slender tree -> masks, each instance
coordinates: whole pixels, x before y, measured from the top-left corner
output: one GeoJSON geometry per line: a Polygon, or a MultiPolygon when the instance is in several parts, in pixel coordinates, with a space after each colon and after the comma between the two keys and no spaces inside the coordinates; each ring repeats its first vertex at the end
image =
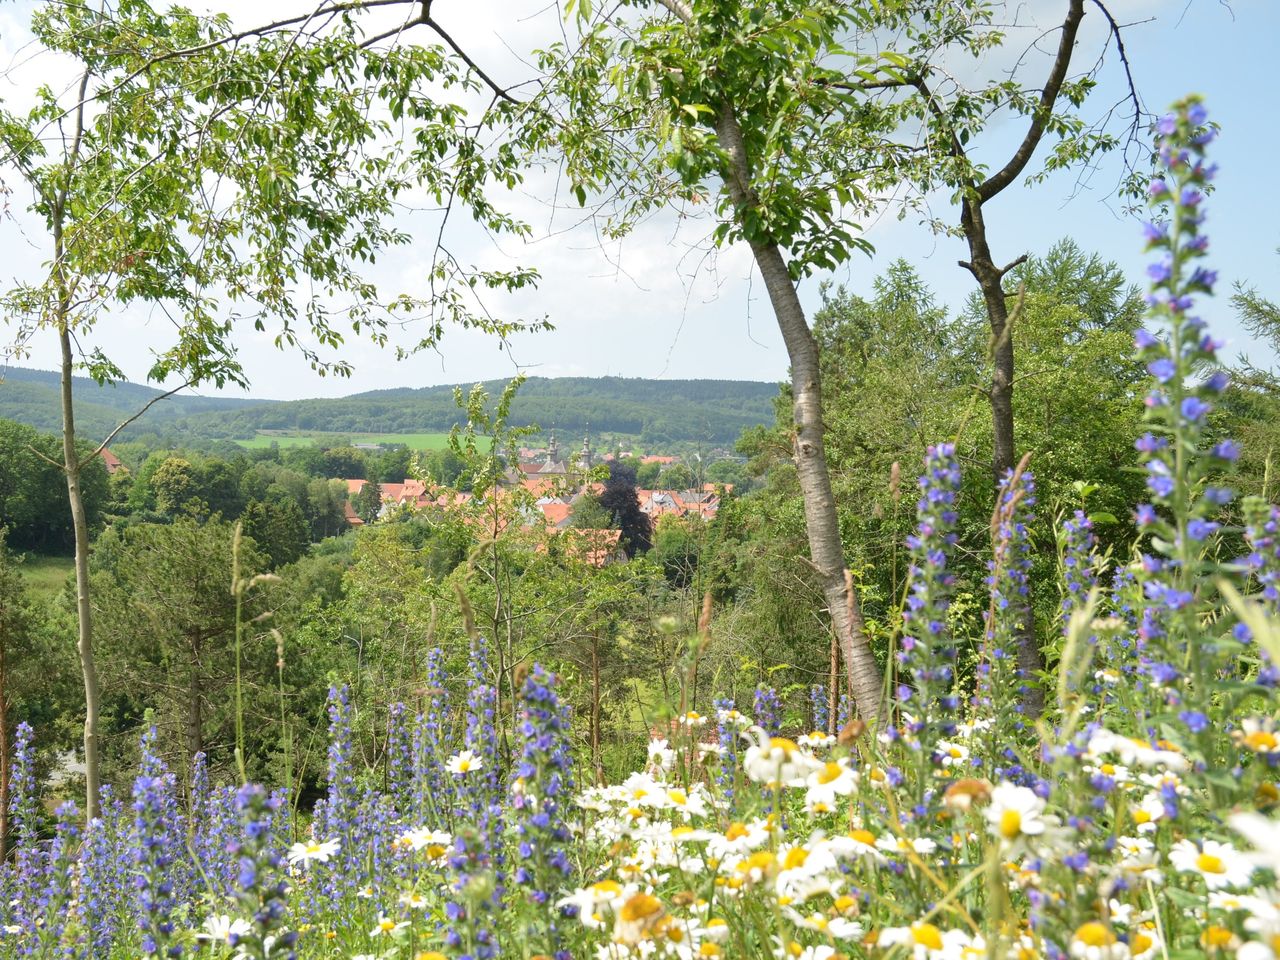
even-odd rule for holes
{"type": "Polygon", "coordinates": [[[131,304],[157,305],[174,324],[172,341],[155,345],[149,380],[177,386],[151,403],[193,384],[246,384],[232,336],[238,322],[275,331],[276,345],[300,350],[318,372],[345,374],[350,366],[321,352],[341,344],[345,327],[385,343],[388,323],[420,319],[420,347],[435,343],[449,320],[506,333],[515,328],[475,308],[474,296],[486,288],[515,289],[534,281],[531,271],[471,271],[437,246],[427,270],[431,289],[423,298],[383,292],[363,276],[378,252],[413,239],[387,223],[399,194],[420,187],[450,209],[469,209],[489,230],[522,232],[523,227],[484,199],[485,186],[496,176],[509,186],[518,179],[510,153],[485,154],[476,139],[502,120],[510,102],[432,18],[428,5],[390,0],[310,7],[298,15],[237,32],[226,17],[202,18],[178,7],[158,13],[147,4],[92,5],[77,0],[39,5],[30,23],[38,45],[74,65],[76,80],[63,94],[43,84],[28,111],[0,110],[0,169],[8,186],[29,191],[29,211],[46,232],[49,262],[43,277],[18,284],[2,299],[6,316],[16,327],[12,352],[22,355],[33,337],[49,332],[61,353],[62,470],[75,532],[79,652],[85,692],[86,815],[97,816],[99,700],[88,576],[89,534],[82,481],[84,469],[135,415],[86,453],[79,447],[72,377],[77,368],[102,383],[123,379],[124,373],[106,352],[112,315],[131,304]],[[409,11],[393,30],[367,31],[360,13],[373,8],[409,11]],[[470,112],[456,100],[481,97],[481,88],[492,93],[492,107],[470,112]],[[395,42],[417,27],[434,32],[434,41],[411,45],[395,42]],[[461,96],[443,101],[440,88],[454,88],[461,96]]]}
{"type": "MultiPolygon", "coordinates": [[[[1023,78],[1034,58],[1024,53],[1012,74],[984,84],[966,86],[937,54],[933,43],[939,23],[966,49],[976,54],[1005,40],[1003,29],[993,25],[996,3],[951,4],[935,8],[933,23],[913,17],[906,20],[907,56],[900,79],[884,95],[912,94],[899,102],[904,115],[926,131],[924,152],[908,159],[898,172],[926,192],[940,185],[951,189],[959,210],[958,229],[970,255],[958,264],[975,278],[985,308],[990,334],[991,379],[987,392],[993,427],[992,471],[996,489],[1018,461],[1014,416],[1015,334],[1006,277],[1028,258],[1025,251],[1002,265],[994,256],[986,206],[1015,185],[1021,185],[1036,152],[1047,139],[1052,143],[1044,169],[1031,172],[1034,181],[1057,169],[1082,167],[1124,142],[1103,125],[1088,124],[1079,109],[1096,83],[1095,69],[1070,76],[1078,51],[1081,25],[1086,15],[1086,0],[1064,0],[1056,47],[1041,78],[1029,84],[1023,78]],[[994,134],[994,120],[1011,118],[1021,122],[1022,134],[1003,162],[992,166],[979,151],[994,134]]],[[[1113,39],[1129,84],[1128,133],[1133,143],[1144,116],[1119,26],[1102,0],[1089,3],[1106,22],[1107,44],[1113,39]]],[[[1025,678],[1034,678],[1045,666],[1029,612],[1019,633],[1018,661],[1025,678]]],[[[1031,681],[1023,686],[1027,709],[1037,716],[1044,704],[1040,684],[1031,681]]],[[[1000,127],[999,137],[1007,136],[1007,127],[1000,127]]]]}
{"type": "MultiPolygon", "coordinates": [[[[889,163],[882,146],[896,124],[896,106],[879,104],[868,93],[901,82],[905,56],[870,40],[872,30],[900,28],[903,4],[788,0],[767,5],[723,0],[637,0],[640,18],[621,27],[608,11],[597,14],[580,1],[583,36],[572,69],[556,74],[568,108],[554,135],[580,202],[626,197],[609,228],[620,232],[661,204],[674,204],[688,212],[712,199],[719,221],[712,238],[718,243],[743,242],[750,250],[791,361],[792,452],[804,501],[809,558],[844,657],[851,691],[863,716],[881,716],[883,676],[868,640],[858,597],[848,570],[825,452],[819,353],[796,286],[805,277],[843,262],[855,251],[870,249],[852,220],[875,205],[867,189],[874,175],[889,163]]],[[[547,66],[561,62],[554,47],[547,66]]]]}

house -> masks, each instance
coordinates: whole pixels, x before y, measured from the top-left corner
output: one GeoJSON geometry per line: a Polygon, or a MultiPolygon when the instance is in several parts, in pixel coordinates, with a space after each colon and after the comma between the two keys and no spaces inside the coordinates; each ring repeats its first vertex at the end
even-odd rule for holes
{"type": "Polygon", "coordinates": [[[564,531],[563,536],[567,553],[595,568],[602,568],[627,561],[627,553],[621,542],[621,531],[614,529],[592,529],[572,528],[564,531]]]}
{"type": "Polygon", "coordinates": [[[720,499],[717,493],[704,490],[677,491],[671,490],[651,490],[637,489],[640,506],[640,510],[654,520],[665,515],[673,515],[678,517],[697,516],[705,520],[713,519],[717,515],[720,499]]]}
{"type": "MultiPolygon", "coordinates": [[[[599,569],[618,563],[626,563],[628,558],[621,540],[621,531],[612,529],[568,528],[556,531],[558,540],[565,555],[599,569]]],[[[540,543],[536,548],[538,552],[545,553],[548,549],[546,543],[540,543]]]]}
{"type": "Polygon", "coordinates": [[[105,465],[108,475],[113,475],[123,469],[127,470],[119,459],[109,449],[103,448],[99,453],[105,465]]]}
{"type": "Polygon", "coordinates": [[[553,529],[563,529],[569,526],[573,509],[571,505],[557,500],[544,503],[540,501],[538,505],[548,526],[553,529]]]}

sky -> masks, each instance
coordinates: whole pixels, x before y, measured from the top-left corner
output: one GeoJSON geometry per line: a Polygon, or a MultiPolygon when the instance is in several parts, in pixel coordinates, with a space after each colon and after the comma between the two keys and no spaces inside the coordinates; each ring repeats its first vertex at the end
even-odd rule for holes
{"type": "MultiPolygon", "coordinates": [[[[555,330],[514,337],[506,349],[484,334],[448,330],[439,350],[396,361],[392,351],[352,338],[340,352],[355,368],[351,379],[319,378],[298,355],[277,351],[269,334],[242,332],[235,337],[255,397],[281,399],[346,395],[364,390],[505,378],[521,370],[531,375],[780,380],[787,375],[788,361],[762,286],[744,246],[715,251],[708,244],[711,220],[657,216],[620,242],[604,243],[575,210],[549,201],[549,178],[534,177],[507,201],[536,228],[528,244],[491,238],[466,226],[449,240],[461,259],[491,267],[534,266],[543,276],[537,288],[493,304],[511,315],[548,318],[555,330]]],[[[1240,279],[1280,298],[1280,200],[1271,167],[1280,152],[1280,115],[1264,81],[1280,35],[1280,3],[1267,0],[1111,0],[1108,7],[1125,27],[1126,48],[1143,101],[1154,112],[1189,92],[1201,93],[1223,132],[1211,150],[1222,171],[1208,207],[1212,262],[1227,283],[1240,279]]],[[[985,208],[995,259],[1042,253],[1063,236],[1121,265],[1135,283],[1143,280],[1140,223],[1124,215],[1114,193],[1120,171],[1115,157],[1082,182],[1075,172],[1055,175],[1035,188],[1011,187],[985,208]]],[[[966,255],[962,240],[937,236],[912,213],[901,219],[891,207],[863,225],[874,255],[859,254],[831,274],[806,280],[800,290],[810,312],[820,303],[819,284],[826,279],[864,294],[893,258],[913,263],[941,302],[958,310],[974,287],[971,276],[956,264],[966,255]]],[[[524,68],[510,54],[558,28],[544,0],[478,0],[465,4],[437,3],[437,15],[466,48],[503,81],[524,77],[524,68]]],[[[144,380],[150,344],[161,342],[168,322],[158,315],[132,311],[105,321],[97,336],[133,381],[144,380]]],[[[0,225],[1,279],[37,276],[45,254],[35,222],[21,211],[28,199],[17,189],[9,199],[13,215],[0,225]]],[[[1012,4],[1008,48],[974,69],[998,71],[1039,32],[1061,18],[1064,0],[1026,0],[1012,4]]],[[[1257,364],[1275,359],[1246,338],[1222,293],[1204,313],[1230,355],[1247,354],[1257,364]]],[[[424,289],[423,241],[382,260],[376,277],[385,287],[424,289]]],[[[0,65],[24,61],[25,25],[32,3],[0,7],[0,65]]],[[[1111,46],[1083,114],[1093,118],[1124,97],[1123,76],[1111,46]]],[[[280,15],[299,9],[294,0],[209,0],[238,20],[280,15]]],[[[1106,25],[1089,2],[1075,64],[1091,67],[1103,49],[1106,25]]],[[[38,334],[22,366],[55,368],[56,344],[48,332],[38,334]]],[[[995,163],[1022,132],[1012,123],[992,129],[987,154],[995,163]]],[[[0,97],[19,103],[32,73],[26,68],[0,78],[0,97]]],[[[399,225],[425,237],[434,235],[430,216],[406,213],[399,225]]],[[[945,196],[929,198],[933,214],[954,221],[945,196]]],[[[0,326],[0,344],[8,343],[9,330],[0,326]]]]}

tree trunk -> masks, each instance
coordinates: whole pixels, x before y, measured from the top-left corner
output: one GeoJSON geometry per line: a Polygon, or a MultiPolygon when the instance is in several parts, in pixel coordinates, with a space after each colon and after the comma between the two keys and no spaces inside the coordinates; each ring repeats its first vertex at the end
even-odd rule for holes
{"type": "Polygon", "coordinates": [[[604,779],[600,751],[600,701],[601,697],[598,637],[591,635],[591,658],[592,680],[591,705],[589,721],[589,731],[592,762],[597,784],[604,784],[604,779]]]}
{"type": "Polygon", "coordinates": [[[830,735],[835,735],[839,730],[838,716],[839,710],[839,647],[835,633],[832,630],[830,648],[830,658],[827,694],[828,716],[827,730],[823,731],[830,735]]]}
{"type": "MultiPolygon", "coordinates": [[[[793,453],[803,497],[810,554],[845,661],[856,709],[873,726],[881,717],[883,689],[881,673],[868,642],[857,596],[848,584],[839,524],[825,453],[818,349],[779,245],[758,237],[748,237],[756,264],[762,276],[791,362],[794,432],[793,453]]],[[[728,157],[727,185],[739,218],[759,204],[751,185],[751,167],[739,125],[731,107],[723,105],[717,119],[717,136],[728,157]]]]}
{"type": "Polygon", "coordinates": [[[100,774],[98,737],[99,687],[92,642],[92,616],[88,568],[89,534],[80,480],[81,463],[77,452],[72,383],[73,359],[70,331],[73,291],[67,273],[64,228],[71,179],[77,169],[83,137],[87,91],[91,74],[87,69],[81,76],[71,145],[64,179],[54,196],[50,197],[53,258],[50,276],[55,296],[51,325],[57,329],[60,344],[63,463],[74,530],[78,633],[77,643],[85,692],[84,747],[86,775],[85,817],[90,820],[99,815],[100,774]]]}
{"type": "Polygon", "coordinates": [[[200,672],[199,639],[194,637],[191,640],[191,656],[188,668],[188,707],[185,728],[186,763],[191,764],[195,755],[203,751],[202,685],[200,681],[200,672]]]}
{"type": "MultiPolygon", "coordinates": [[[[100,786],[98,738],[99,686],[93,648],[88,559],[89,555],[89,532],[80,481],[81,466],[77,450],[72,393],[73,358],[69,328],[69,299],[60,292],[59,313],[59,332],[61,348],[61,388],[64,468],[73,523],[75,542],[76,603],[78,620],[78,649],[85,693],[85,711],[83,740],[86,782],[86,817],[91,820],[99,815],[99,790],[100,786]]],[[[57,245],[60,258],[61,230],[57,229],[57,245]]]]}
{"type": "MultiPolygon", "coordinates": [[[[1023,258],[1002,269],[994,263],[987,240],[981,202],[975,198],[966,201],[962,210],[962,225],[970,248],[971,260],[964,265],[978,281],[988,316],[991,335],[993,370],[989,396],[993,427],[992,473],[997,492],[1005,476],[1017,463],[1013,406],[1013,386],[1015,370],[1013,335],[1003,279],[1009,269],[1023,258]]],[[[1037,675],[1045,668],[1035,631],[1029,596],[1026,612],[1020,619],[1018,631],[1017,662],[1023,680],[1021,701],[1024,709],[1031,717],[1038,717],[1043,710],[1045,696],[1037,675]]]]}

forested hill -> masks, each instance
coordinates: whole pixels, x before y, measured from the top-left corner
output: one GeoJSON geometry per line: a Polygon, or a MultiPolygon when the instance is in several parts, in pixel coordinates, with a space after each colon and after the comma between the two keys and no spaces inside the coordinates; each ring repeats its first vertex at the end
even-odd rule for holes
{"type": "MultiPolygon", "coordinates": [[[[534,423],[569,436],[591,431],[640,435],[655,440],[731,443],[746,427],[773,422],[773,403],[778,391],[776,383],[723,380],[659,380],[609,377],[601,378],[531,378],[520,388],[511,419],[513,426],[534,423]]],[[[262,401],[184,396],[158,403],[133,432],[182,433],[189,439],[248,439],[261,430],[348,433],[410,433],[448,430],[460,417],[452,385],[372,391],[343,398],[288,401],[262,401]]],[[[60,423],[56,374],[10,368],[0,383],[0,417],[55,431],[60,423]]],[[[103,388],[89,381],[76,380],[79,423],[86,434],[102,434],[159,391],[131,384],[103,388]]],[[[506,383],[496,379],[483,385],[496,398],[506,383]]]]}
{"type": "MultiPolygon", "coordinates": [[[[59,373],[7,366],[0,369],[0,418],[24,423],[47,432],[58,432],[61,428],[59,373]]],[[[86,438],[103,437],[122,421],[136,413],[149,401],[164,392],[155,388],[126,382],[111,386],[101,386],[89,378],[75,377],[73,381],[78,429],[86,438]]],[[[179,394],[155,405],[146,413],[145,424],[138,429],[163,433],[173,430],[177,423],[195,415],[209,412],[223,417],[230,411],[270,404],[261,400],[179,394]]]]}

